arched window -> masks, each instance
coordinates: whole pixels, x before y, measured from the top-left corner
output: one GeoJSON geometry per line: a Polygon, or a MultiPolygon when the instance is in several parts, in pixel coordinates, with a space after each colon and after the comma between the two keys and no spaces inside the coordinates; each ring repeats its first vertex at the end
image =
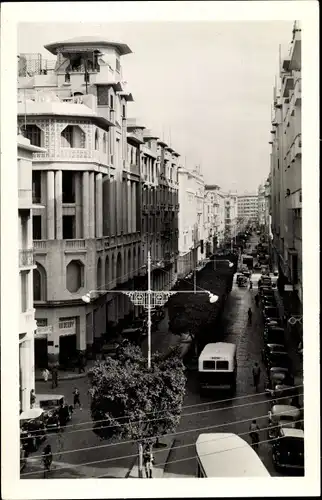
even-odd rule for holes
{"type": "Polygon", "coordinates": [[[116,272],[116,278],[118,282],[120,282],[123,276],[122,275],[122,260],[121,253],[119,253],[117,257],[116,272]]]}
{"type": "Polygon", "coordinates": [[[105,132],[103,135],[103,152],[106,153],[107,153],[107,136],[105,132]]]}
{"type": "Polygon", "coordinates": [[[61,133],[61,147],[66,148],[85,148],[85,134],[81,128],[75,125],[68,125],[61,133]]]}
{"type": "Polygon", "coordinates": [[[97,287],[98,289],[102,287],[102,265],[101,260],[102,259],[98,258],[97,267],[97,287]]]}
{"type": "Polygon", "coordinates": [[[73,260],[67,265],[66,272],[66,287],[68,291],[75,294],[78,290],[84,286],[84,266],[82,262],[78,260],[73,260]]]}
{"type": "Polygon", "coordinates": [[[95,131],[95,150],[99,150],[99,133],[97,128],[95,131]]]}
{"type": "Polygon", "coordinates": [[[36,301],[46,301],[47,289],[46,272],[43,266],[36,262],[37,268],[33,270],[33,300],[36,301]]]}
{"type": "Polygon", "coordinates": [[[133,272],[133,268],[131,258],[131,251],[129,248],[128,253],[128,258],[127,275],[127,279],[131,279],[130,278],[133,272]]]}
{"type": "Polygon", "coordinates": [[[110,270],[109,266],[110,266],[109,258],[110,257],[106,256],[105,265],[105,287],[108,288],[110,284],[111,279],[110,270]]]}
{"type": "Polygon", "coordinates": [[[116,272],[115,261],[115,257],[113,253],[112,257],[111,272],[112,281],[115,281],[116,279],[116,272]]]}

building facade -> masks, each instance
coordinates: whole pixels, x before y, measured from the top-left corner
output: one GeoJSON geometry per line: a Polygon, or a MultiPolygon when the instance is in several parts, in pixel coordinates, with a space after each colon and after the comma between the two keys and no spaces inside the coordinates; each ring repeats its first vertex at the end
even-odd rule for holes
{"type": "Polygon", "coordinates": [[[29,140],[18,134],[17,143],[18,192],[18,230],[19,252],[19,269],[17,273],[19,280],[20,299],[19,338],[19,367],[20,409],[23,411],[30,409],[30,391],[35,388],[34,344],[34,333],[37,327],[35,319],[35,310],[33,304],[33,273],[35,269],[33,250],[32,219],[32,209],[33,205],[32,194],[32,154],[35,152],[43,152],[43,149],[31,145],[29,140]]]}
{"type": "Polygon", "coordinates": [[[179,191],[179,238],[178,243],[179,247],[178,274],[181,277],[187,274],[196,267],[198,263],[206,257],[204,241],[204,180],[199,168],[197,168],[191,171],[180,165],[178,169],[179,191]]]}
{"type": "Polygon", "coordinates": [[[205,197],[207,201],[209,208],[211,224],[212,228],[213,228],[212,237],[213,252],[222,245],[225,237],[225,194],[223,193],[218,185],[211,185],[207,184],[209,185],[205,185],[205,197]]]}
{"type": "Polygon", "coordinates": [[[246,193],[242,195],[238,195],[237,202],[237,209],[238,217],[253,222],[258,222],[258,215],[259,211],[258,204],[258,194],[254,193],[246,193]]]}
{"type": "Polygon", "coordinates": [[[288,55],[281,60],[279,78],[274,90],[274,97],[272,118],[271,139],[271,207],[273,242],[273,257],[274,265],[278,267],[281,280],[292,287],[302,301],[302,204],[301,167],[302,147],[301,124],[301,30],[299,22],[294,22],[293,35],[288,55]]]}
{"type": "Polygon", "coordinates": [[[237,193],[229,192],[224,194],[225,227],[225,238],[226,242],[232,241],[236,237],[238,218],[238,198],[237,193]]]}
{"type": "Polygon", "coordinates": [[[264,228],[265,226],[265,186],[261,184],[258,188],[258,223],[261,228],[264,228]]]}

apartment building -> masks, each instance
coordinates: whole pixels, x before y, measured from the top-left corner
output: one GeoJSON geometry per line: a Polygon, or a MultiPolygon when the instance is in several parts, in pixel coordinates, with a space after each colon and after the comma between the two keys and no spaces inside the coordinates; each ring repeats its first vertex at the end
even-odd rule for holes
{"type": "Polygon", "coordinates": [[[238,195],[237,200],[237,210],[238,218],[240,218],[254,222],[258,221],[258,193],[244,193],[246,194],[238,195]]]}
{"type": "Polygon", "coordinates": [[[238,198],[237,193],[232,192],[224,193],[224,199],[225,233],[225,239],[229,241],[235,238],[237,229],[238,213],[238,198]]]}
{"type": "Polygon", "coordinates": [[[265,224],[265,187],[262,183],[258,188],[258,223],[260,227],[264,228],[265,224]]]}
{"type": "Polygon", "coordinates": [[[30,409],[30,391],[35,388],[34,344],[34,333],[37,327],[35,319],[35,310],[33,306],[33,273],[36,268],[33,253],[32,224],[32,210],[33,206],[32,193],[32,154],[36,152],[44,152],[44,149],[31,145],[29,140],[21,135],[18,135],[17,140],[18,195],[18,230],[19,252],[19,268],[16,273],[19,277],[20,302],[19,321],[19,389],[20,409],[23,411],[30,409]]]}
{"type": "Polygon", "coordinates": [[[185,275],[195,268],[199,261],[205,258],[206,254],[204,246],[204,223],[203,219],[204,215],[204,180],[199,168],[197,167],[192,171],[180,165],[178,169],[179,187],[179,204],[180,208],[179,215],[179,254],[178,273],[180,277],[185,275]]]}
{"type": "Polygon", "coordinates": [[[302,203],[301,170],[302,145],[301,130],[301,32],[300,23],[296,21],[293,28],[292,39],[287,55],[281,59],[279,77],[274,88],[274,98],[272,114],[271,139],[271,168],[270,172],[271,180],[271,206],[273,245],[273,258],[274,264],[279,270],[281,283],[288,284],[295,291],[300,300],[302,300],[302,203]]]}
{"type": "Polygon", "coordinates": [[[221,246],[224,240],[225,234],[225,196],[218,185],[205,185],[205,196],[208,201],[209,205],[210,216],[211,222],[213,229],[213,252],[217,248],[221,246]]]}
{"type": "Polygon", "coordinates": [[[35,359],[38,367],[59,362],[63,364],[79,351],[91,350],[109,328],[127,315],[132,307],[127,297],[119,293],[104,293],[120,287],[131,288],[143,262],[141,251],[141,185],[140,158],[137,145],[142,143],[142,130],[127,124],[127,105],[134,97],[125,89],[122,76],[121,57],[132,52],[127,45],[89,37],[84,37],[51,44],[44,47],[57,58],[54,64],[27,53],[20,56],[18,68],[18,124],[32,145],[45,147],[46,151],[33,154],[32,195],[35,206],[33,213],[33,234],[35,259],[34,282],[34,300],[38,328],[35,345],[35,359]],[[91,290],[93,300],[88,305],[82,301],[82,296],[91,290]],[[135,160],[131,159],[130,147],[136,148],[135,160]]]}

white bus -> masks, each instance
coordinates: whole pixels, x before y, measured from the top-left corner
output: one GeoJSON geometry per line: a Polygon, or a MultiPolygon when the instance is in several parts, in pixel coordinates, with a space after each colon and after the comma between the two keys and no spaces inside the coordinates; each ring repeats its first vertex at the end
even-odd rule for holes
{"type": "Polygon", "coordinates": [[[256,452],[247,442],[237,435],[232,433],[209,433],[207,434],[200,434],[196,442],[197,471],[195,475],[199,478],[224,477],[270,477],[269,473],[256,452]]]}
{"type": "Polygon", "coordinates": [[[216,343],[207,344],[204,348],[199,357],[198,364],[198,369],[200,389],[227,389],[233,393],[236,388],[237,362],[236,355],[236,345],[232,343],[220,342],[216,343]]]}

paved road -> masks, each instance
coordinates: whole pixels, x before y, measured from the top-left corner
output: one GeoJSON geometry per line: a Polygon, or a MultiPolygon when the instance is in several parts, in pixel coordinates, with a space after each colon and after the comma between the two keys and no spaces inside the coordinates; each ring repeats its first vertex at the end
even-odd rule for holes
{"type": "MultiPolygon", "coordinates": [[[[264,395],[254,395],[255,391],[252,385],[252,367],[255,360],[260,363],[263,376],[266,372],[261,362],[262,335],[262,322],[259,312],[256,308],[254,298],[256,291],[245,288],[239,288],[234,284],[233,289],[227,301],[221,325],[215,333],[217,339],[237,343],[237,356],[238,370],[236,399],[213,403],[215,396],[213,392],[208,398],[200,395],[195,371],[189,373],[185,406],[200,405],[185,409],[177,432],[181,434],[176,439],[166,467],[165,477],[195,477],[196,467],[194,444],[200,432],[231,432],[241,434],[246,433],[242,437],[248,441],[248,431],[251,418],[257,418],[258,425],[263,428],[267,427],[267,415],[269,407],[268,398],[264,395]],[[253,323],[250,327],[248,323],[247,311],[250,306],[253,311],[253,323]]],[[[259,451],[259,455],[267,468],[272,475],[277,475],[272,465],[270,445],[266,443],[261,443],[259,451]]],[[[267,432],[263,431],[260,436],[261,440],[267,440],[267,432]]],[[[257,245],[257,237],[252,237],[250,241],[253,245],[257,245]]],[[[262,376],[260,392],[264,391],[264,377],[262,376]]],[[[201,280],[198,285],[203,286],[201,280]]]]}

